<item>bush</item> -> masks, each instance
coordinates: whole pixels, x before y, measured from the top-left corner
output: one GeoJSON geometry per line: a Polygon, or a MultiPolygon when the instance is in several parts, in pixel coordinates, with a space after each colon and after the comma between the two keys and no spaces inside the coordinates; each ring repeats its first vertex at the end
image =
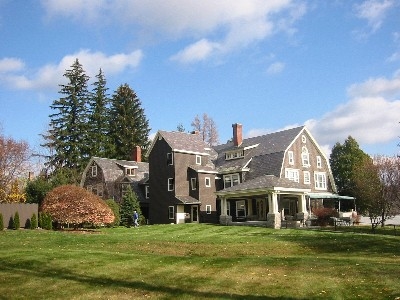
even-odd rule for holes
{"type": "Polygon", "coordinates": [[[36,229],[38,226],[38,221],[35,213],[34,213],[31,218],[30,227],[30,229],[36,229]]]}
{"type": "Polygon", "coordinates": [[[109,199],[105,201],[107,204],[112,210],[114,214],[115,218],[114,222],[108,225],[111,227],[119,226],[120,224],[121,219],[120,214],[120,208],[118,204],[113,199],[109,199]]]}
{"type": "Polygon", "coordinates": [[[3,216],[0,212],[0,231],[3,231],[4,229],[4,225],[3,216]]]}
{"type": "Polygon", "coordinates": [[[19,214],[20,213],[16,212],[13,219],[13,229],[17,230],[20,229],[20,219],[19,214]]]}
{"type": "Polygon", "coordinates": [[[322,207],[320,208],[316,208],[313,210],[313,214],[317,217],[317,221],[316,221],[318,226],[327,226],[329,223],[332,217],[338,217],[338,212],[333,208],[326,208],[322,207]]]}
{"type": "Polygon", "coordinates": [[[50,215],[45,213],[40,213],[39,216],[39,224],[42,229],[51,230],[52,228],[52,220],[50,215]]]}

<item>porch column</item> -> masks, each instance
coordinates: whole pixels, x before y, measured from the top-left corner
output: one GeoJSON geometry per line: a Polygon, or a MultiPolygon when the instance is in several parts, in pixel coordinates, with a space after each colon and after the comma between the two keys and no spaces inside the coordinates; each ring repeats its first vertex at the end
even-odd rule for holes
{"type": "Polygon", "coordinates": [[[267,226],[273,228],[277,229],[281,227],[281,217],[278,210],[278,197],[277,193],[273,192],[269,194],[268,193],[268,197],[269,211],[267,215],[267,226]]]}
{"type": "Polygon", "coordinates": [[[221,211],[220,220],[220,224],[224,225],[228,225],[231,224],[232,220],[231,216],[228,216],[227,211],[227,201],[226,197],[221,197],[221,211]]]}
{"type": "Polygon", "coordinates": [[[305,194],[301,194],[299,198],[298,205],[298,212],[296,216],[297,218],[297,220],[302,220],[303,222],[308,219],[308,213],[306,207],[306,198],[305,194]]]}

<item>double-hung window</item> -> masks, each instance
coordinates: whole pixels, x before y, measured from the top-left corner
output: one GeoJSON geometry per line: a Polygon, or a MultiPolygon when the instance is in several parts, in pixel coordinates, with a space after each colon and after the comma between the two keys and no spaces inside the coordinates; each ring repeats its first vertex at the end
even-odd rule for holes
{"type": "Polygon", "coordinates": [[[147,184],[145,187],[145,198],[148,199],[149,199],[149,187],[147,184]]]}
{"type": "Polygon", "coordinates": [[[317,162],[317,168],[322,168],[322,161],[321,156],[317,156],[316,158],[317,162]]]}
{"type": "Polygon", "coordinates": [[[205,186],[207,187],[211,187],[211,181],[210,177],[205,177],[205,186]]]}
{"type": "Polygon", "coordinates": [[[310,184],[311,182],[310,173],[309,171],[305,171],[303,172],[304,180],[304,184],[310,184]]]}
{"type": "Polygon", "coordinates": [[[326,190],[327,188],[326,177],[326,173],[324,172],[316,172],[314,173],[315,189],[320,190],[326,190]]]}
{"type": "Polygon", "coordinates": [[[224,180],[224,188],[226,188],[237,185],[241,182],[240,181],[239,174],[237,173],[235,174],[231,174],[225,175],[223,176],[224,180]]]}
{"type": "Polygon", "coordinates": [[[294,155],[293,151],[288,151],[288,162],[290,165],[294,165],[294,155]]]}
{"type": "Polygon", "coordinates": [[[174,189],[174,178],[168,178],[168,191],[173,191],[174,189]]]}
{"type": "Polygon", "coordinates": [[[93,165],[92,167],[91,165],[91,177],[96,177],[97,175],[97,165],[93,165]]]}
{"type": "Polygon", "coordinates": [[[309,154],[308,150],[305,146],[303,147],[302,148],[302,153],[301,155],[302,159],[302,163],[303,167],[308,167],[310,166],[309,159],[309,154]]]}
{"type": "Polygon", "coordinates": [[[299,170],[297,169],[286,168],[285,171],[285,178],[289,179],[290,180],[295,182],[299,182],[299,170]]]}
{"type": "Polygon", "coordinates": [[[196,163],[197,165],[201,165],[201,156],[200,155],[196,155],[196,163]]]}
{"type": "Polygon", "coordinates": [[[174,206],[169,206],[168,209],[168,218],[170,219],[174,219],[174,206]]]}
{"type": "Polygon", "coordinates": [[[167,165],[173,165],[173,153],[167,153],[167,165]]]}
{"type": "Polygon", "coordinates": [[[191,178],[191,190],[196,190],[197,188],[197,179],[195,178],[191,178]]]}

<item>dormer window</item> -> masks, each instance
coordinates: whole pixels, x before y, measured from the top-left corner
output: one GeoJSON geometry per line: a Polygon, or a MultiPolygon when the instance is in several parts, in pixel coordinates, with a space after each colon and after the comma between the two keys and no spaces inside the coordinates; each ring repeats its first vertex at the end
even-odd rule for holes
{"type": "Polygon", "coordinates": [[[135,168],[125,168],[125,174],[129,176],[136,176],[135,168]]]}
{"type": "Polygon", "coordinates": [[[201,156],[200,155],[196,155],[196,163],[197,165],[201,165],[201,156]]]}
{"type": "Polygon", "coordinates": [[[225,159],[228,160],[235,159],[239,158],[244,157],[244,151],[242,150],[237,150],[239,151],[234,151],[225,153],[225,159]]]}

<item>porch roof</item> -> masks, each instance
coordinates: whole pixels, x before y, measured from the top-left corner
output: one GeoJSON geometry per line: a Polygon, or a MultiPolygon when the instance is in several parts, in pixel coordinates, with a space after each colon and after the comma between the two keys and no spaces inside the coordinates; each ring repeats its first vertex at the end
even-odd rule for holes
{"type": "Polygon", "coordinates": [[[280,192],[300,193],[302,194],[310,192],[310,188],[306,185],[289,180],[285,178],[280,178],[273,175],[264,175],[231,187],[216,192],[216,195],[221,196],[229,196],[249,194],[259,194],[271,192],[271,191],[280,192]]]}
{"type": "Polygon", "coordinates": [[[328,193],[309,193],[307,196],[312,199],[331,199],[348,200],[353,200],[356,198],[349,196],[344,196],[336,194],[328,193]]]}
{"type": "Polygon", "coordinates": [[[197,199],[190,196],[175,196],[176,201],[177,199],[177,204],[200,204],[201,202],[197,199]]]}

